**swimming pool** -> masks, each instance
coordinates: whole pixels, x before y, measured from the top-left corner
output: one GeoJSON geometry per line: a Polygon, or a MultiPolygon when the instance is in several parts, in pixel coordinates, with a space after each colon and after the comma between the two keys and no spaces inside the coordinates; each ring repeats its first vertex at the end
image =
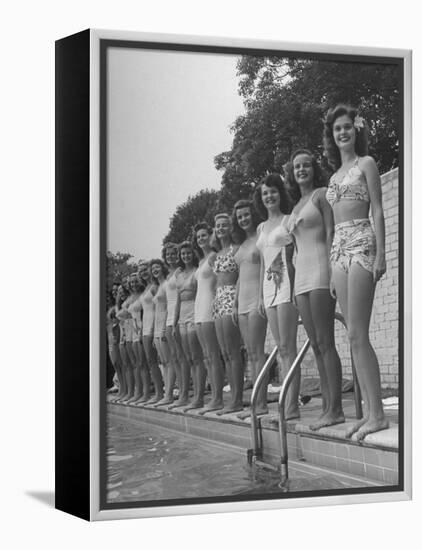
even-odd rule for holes
{"type": "MultiPolygon", "coordinates": [[[[283,494],[286,490],[279,487],[280,477],[278,472],[265,469],[250,468],[247,463],[245,450],[229,445],[219,444],[197,437],[183,434],[135,420],[121,417],[110,412],[108,416],[107,457],[107,503],[135,502],[189,498],[217,497],[239,495],[283,494]]],[[[289,464],[289,492],[333,490],[375,486],[373,482],[358,477],[329,470],[290,459],[289,464]]]]}

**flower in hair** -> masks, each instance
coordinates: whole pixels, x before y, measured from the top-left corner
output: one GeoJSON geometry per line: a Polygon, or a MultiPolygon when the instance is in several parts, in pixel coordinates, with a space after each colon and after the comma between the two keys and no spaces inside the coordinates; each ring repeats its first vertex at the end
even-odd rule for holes
{"type": "Polygon", "coordinates": [[[353,126],[354,124],[355,129],[359,132],[361,128],[364,128],[364,119],[360,116],[356,115],[358,116],[355,116],[353,126]]]}

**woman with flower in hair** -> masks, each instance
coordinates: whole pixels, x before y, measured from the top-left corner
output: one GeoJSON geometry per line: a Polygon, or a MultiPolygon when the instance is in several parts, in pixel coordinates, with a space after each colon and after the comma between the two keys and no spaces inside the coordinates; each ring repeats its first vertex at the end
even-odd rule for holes
{"type": "Polygon", "coordinates": [[[223,409],[224,405],[222,396],[224,381],[224,372],[213,317],[213,303],[215,298],[217,277],[213,270],[216,253],[211,244],[213,232],[211,227],[205,222],[201,222],[195,225],[193,233],[193,246],[200,260],[198,268],[196,272],[197,290],[195,301],[195,318],[196,332],[203,352],[204,362],[206,366],[211,387],[211,400],[200,412],[200,414],[223,409]]]}
{"type": "Polygon", "coordinates": [[[215,258],[213,269],[217,277],[216,286],[216,294],[213,305],[213,314],[218,342],[224,359],[231,391],[231,402],[216,414],[221,415],[236,412],[243,410],[243,384],[244,380],[243,363],[241,355],[241,339],[239,329],[233,321],[233,310],[236,294],[236,285],[239,272],[235,257],[238,247],[233,241],[231,221],[229,215],[225,213],[215,215],[215,229],[214,227],[216,245],[219,250],[215,258]]]}
{"type": "Polygon", "coordinates": [[[310,428],[315,429],[345,422],[341,399],[341,363],[335,347],[334,326],[335,301],[330,294],[330,278],[329,257],[334,231],[332,211],[325,197],[326,191],[324,175],[318,163],[310,151],[306,149],[298,149],[292,155],[286,167],[286,181],[294,206],[288,222],[289,232],[294,236],[297,252],[295,270],[295,282],[294,287],[296,303],[315,356],[320,378],[322,401],[322,415],[310,428]]]}
{"type": "Polygon", "coordinates": [[[326,197],[333,210],[335,230],[330,257],[332,273],[331,289],[337,298],[346,321],[348,334],[359,383],[361,387],[365,406],[364,418],[355,423],[348,433],[348,437],[355,433],[357,440],[362,440],[369,434],[389,427],[382,407],[379,364],[369,339],[369,327],[376,284],[386,271],[385,250],[385,229],[380,176],[374,159],[368,155],[368,127],[363,118],[359,116],[356,109],[347,105],[339,105],[328,112],[324,126],[324,147],[329,164],[335,171],[330,180],[326,197]],[[374,228],[368,218],[371,209],[374,228]]]}
{"type": "Polygon", "coordinates": [[[176,319],[180,305],[177,287],[177,276],[179,264],[178,244],[167,242],[162,249],[162,256],[169,270],[165,287],[167,304],[166,337],[170,352],[169,357],[169,363],[176,373],[179,392],[178,399],[168,408],[170,409],[188,405],[188,399],[190,376],[190,367],[182,348],[179,328],[176,319]]]}
{"type": "MultiPolygon", "coordinates": [[[[239,276],[237,282],[236,295],[233,307],[233,320],[239,327],[247,352],[248,359],[251,365],[253,382],[255,382],[265,362],[265,352],[264,348],[267,324],[267,319],[261,315],[258,309],[259,304],[261,259],[259,250],[257,246],[257,227],[261,220],[251,200],[239,200],[234,206],[232,217],[233,234],[237,242],[241,243],[234,257],[239,269],[239,276]]],[[[267,384],[263,384],[261,393],[258,397],[256,412],[262,414],[268,414],[267,399],[267,384]]],[[[237,416],[242,419],[249,417],[251,413],[248,409],[237,416]]]]}
{"type": "MultiPolygon", "coordinates": [[[[260,287],[259,303],[258,308],[262,316],[267,317],[271,332],[279,351],[283,376],[286,375],[297,354],[296,342],[298,314],[293,302],[294,270],[292,260],[294,248],[292,238],[288,231],[287,226],[289,207],[289,200],[280,175],[274,173],[267,175],[254,192],[254,202],[258,212],[264,220],[257,228],[258,237],[256,245],[261,254],[260,287]]],[[[291,383],[286,400],[286,420],[300,417],[299,408],[300,371],[298,371],[291,383]]]]}
{"type": "Polygon", "coordinates": [[[180,304],[176,317],[179,327],[183,351],[190,364],[192,376],[194,391],[193,401],[183,410],[185,411],[193,409],[202,408],[204,404],[204,398],[206,374],[201,347],[196,333],[195,324],[195,300],[197,289],[197,283],[195,275],[197,264],[197,260],[192,245],[189,241],[184,241],[179,246],[179,255],[182,265],[176,273],[180,304]]]}
{"type": "Polygon", "coordinates": [[[163,380],[157,359],[157,353],[154,346],[155,324],[155,308],[154,297],[157,291],[158,286],[151,273],[151,264],[148,262],[142,262],[139,267],[140,275],[146,284],[145,289],[141,296],[141,301],[143,313],[142,326],[142,341],[151,378],[153,383],[155,394],[145,403],[146,405],[158,403],[163,397],[163,380]]]}

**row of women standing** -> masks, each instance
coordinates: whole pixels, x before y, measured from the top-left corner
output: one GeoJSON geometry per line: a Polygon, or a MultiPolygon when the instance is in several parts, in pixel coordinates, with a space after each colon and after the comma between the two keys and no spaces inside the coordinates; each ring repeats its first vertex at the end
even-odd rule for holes
{"type": "MultiPolygon", "coordinates": [[[[230,217],[227,213],[217,214],[213,229],[203,222],[195,226],[192,239],[179,244],[167,243],[162,252],[163,258],[140,264],[138,273],[130,276],[128,297],[123,283],[117,291],[116,304],[109,312],[110,326],[119,319],[122,338],[109,347],[120,383],[120,399],[137,404],[167,405],[221,414],[237,412],[242,419],[250,414],[242,405],[244,373],[240,347],[244,342],[255,380],[265,361],[264,344],[268,324],[279,350],[284,375],[295,359],[298,318],[300,314],[314,352],[321,382],[322,413],[311,428],[316,429],[345,421],[341,397],[341,366],[334,339],[335,297],[346,320],[353,357],[365,404],[364,417],[347,432],[362,440],[367,434],[388,427],[383,413],[378,361],[369,340],[369,325],[376,282],[385,273],[384,228],[380,179],[375,162],[367,153],[367,125],[352,107],[340,105],[328,112],[325,124],[324,143],[327,159],[335,171],[326,188],[320,167],[310,151],[300,148],[290,158],[284,183],[279,174],[269,174],[255,190],[253,201],[238,200],[230,217]],[[223,404],[224,369],[222,358],[231,390],[230,402],[223,404]],[[212,399],[204,405],[206,375],[211,385],[212,399]],[[177,378],[179,391],[178,401],[173,402],[173,387],[177,378]],[[187,400],[191,375],[194,389],[193,400],[187,400]],[[164,380],[159,367],[155,349],[163,366],[164,380]],[[151,378],[156,394],[150,396],[151,378]],[[374,230],[368,219],[371,208],[374,230]]],[[[299,418],[298,399],[301,376],[298,372],[290,387],[286,403],[286,419],[299,418]]],[[[257,414],[268,413],[265,384],[258,401],[257,414]]]]}

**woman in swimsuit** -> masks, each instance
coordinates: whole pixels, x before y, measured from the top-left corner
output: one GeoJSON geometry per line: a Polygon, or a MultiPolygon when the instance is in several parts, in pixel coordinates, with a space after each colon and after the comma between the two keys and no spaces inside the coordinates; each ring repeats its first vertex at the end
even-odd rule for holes
{"type": "Polygon", "coordinates": [[[119,390],[116,396],[113,397],[112,401],[117,401],[125,395],[126,391],[126,383],[122,369],[122,367],[119,350],[120,331],[118,319],[116,317],[116,301],[119,285],[115,282],[112,288],[110,300],[111,305],[107,312],[107,329],[108,349],[111,362],[116,373],[119,385],[119,390]]]}
{"type": "Polygon", "coordinates": [[[238,267],[234,257],[239,247],[233,243],[231,221],[229,215],[225,213],[215,215],[215,239],[219,249],[214,262],[213,270],[217,277],[216,288],[216,295],[213,306],[213,314],[217,337],[226,367],[231,391],[231,402],[216,414],[221,415],[243,410],[243,384],[244,380],[243,363],[241,355],[241,338],[239,330],[232,318],[234,304],[236,293],[236,286],[238,275],[238,267]]]}
{"type": "Polygon", "coordinates": [[[177,321],[178,321],[183,351],[190,364],[194,390],[193,400],[189,406],[184,409],[184,411],[203,407],[204,403],[204,398],[206,374],[201,347],[196,333],[194,313],[195,307],[195,299],[197,287],[197,283],[195,275],[197,264],[197,260],[192,245],[189,241],[184,241],[179,246],[179,254],[182,266],[177,273],[177,286],[179,294],[180,304],[177,321]]]}
{"type": "MultiPolygon", "coordinates": [[[[292,261],[294,247],[292,239],[288,232],[287,227],[289,204],[288,198],[280,174],[269,174],[254,192],[254,203],[259,214],[266,220],[257,227],[258,238],[256,243],[261,255],[259,310],[262,315],[267,317],[270,329],[279,351],[283,377],[286,375],[297,354],[296,344],[298,315],[293,300],[294,269],[292,261]]],[[[291,383],[286,400],[286,420],[300,417],[298,400],[300,384],[300,371],[298,371],[291,383]]]]}
{"type": "Polygon", "coordinates": [[[162,256],[168,268],[169,272],[167,279],[166,289],[167,309],[166,336],[170,352],[169,361],[175,370],[179,393],[178,399],[168,408],[170,409],[188,405],[188,398],[190,375],[190,366],[182,349],[179,328],[176,320],[176,316],[180,306],[177,287],[176,272],[179,265],[179,260],[178,245],[174,243],[166,243],[163,248],[162,252],[162,256]]]}
{"type": "Polygon", "coordinates": [[[149,262],[143,262],[140,266],[140,274],[142,278],[146,283],[146,287],[141,297],[141,302],[143,311],[142,338],[143,345],[151,378],[153,383],[155,394],[145,403],[146,405],[158,403],[163,397],[163,379],[158,364],[156,350],[154,346],[155,304],[153,299],[157,291],[157,284],[152,278],[149,262]]]}
{"type": "Polygon", "coordinates": [[[348,432],[349,437],[355,433],[358,440],[364,439],[369,434],[389,427],[382,406],[379,364],[369,339],[369,326],[376,284],[386,271],[385,250],[385,228],[380,177],[374,159],[367,155],[368,143],[368,127],[362,117],[358,116],[356,109],[345,105],[339,105],[328,112],[324,127],[324,141],[325,153],[331,166],[335,171],[330,181],[326,196],[333,210],[335,230],[330,257],[332,273],[332,291],[337,297],[348,328],[348,334],[358,379],[362,390],[365,407],[364,418],[356,423],[348,432]],[[368,217],[370,208],[374,224],[374,230],[368,217]]]}
{"type": "Polygon", "coordinates": [[[135,370],[135,393],[138,397],[132,402],[135,405],[141,405],[150,399],[150,388],[151,380],[146,357],[142,341],[142,295],[148,283],[142,277],[142,271],[138,270],[137,276],[141,290],[139,296],[127,309],[132,314],[133,330],[133,340],[132,345],[134,354],[136,358],[137,366],[135,370]]]}
{"type": "Polygon", "coordinates": [[[151,274],[154,282],[157,286],[157,290],[153,298],[155,306],[154,331],[154,344],[159,356],[163,371],[165,393],[163,398],[155,404],[156,407],[169,404],[173,402],[173,392],[175,380],[175,372],[174,368],[169,360],[170,356],[170,352],[166,336],[167,307],[166,290],[166,279],[168,272],[164,262],[160,259],[155,259],[150,262],[151,274]]]}
{"type": "Polygon", "coordinates": [[[201,415],[211,411],[223,409],[224,405],[222,393],[224,382],[224,373],[213,317],[213,306],[216,290],[216,276],[213,270],[216,253],[210,243],[213,233],[211,227],[205,222],[200,222],[194,227],[193,246],[200,259],[199,267],[196,272],[197,286],[197,292],[195,300],[195,322],[197,335],[202,349],[210,383],[212,396],[210,402],[200,411],[201,415]]]}
{"type": "Polygon", "coordinates": [[[127,321],[127,311],[122,307],[128,297],[128,292],[126,291],[122,280],[122,284],[118,289],[116,301],[116,318],[119,320],[120,330],[119,351],[125,383],[125,390],[122,397],[120,397],[118,401],[124,403],[133,396],[134,388],[133,366],[132,365],[127,350],[126,342],[131,341],[131,332],[129,329],[127,321]]]}
{"type": "MultiPolygon", "coordinates": [[[[256,245],[257,239],[256,229],[261,221],[251,201],[247,200],[240,200],[234,206],[232,218],[233,234],[241,244],[234,257],[239,269],[239,276],[237,282],[236,295],[233,307],[233,320],[239,326],[243,340],[252,369],[252,378],[254,383],[265,362],[265,353],[264,349],[267,325],[267,319],[260,314],[258,310],[260,290],[260,276],[261,262],[260,253],[256,245]]],[[[258,398],[256,414],[267,414],[267,384],[264,384],[262,391],[258,398]]],[[[251,415],[250,410],[239,413],[238,417],[242,419],[251,415]]]]}
{"type": "Polygon", "coordinates": [[[128,327],[126,342],[127,353],[133,368],[134,384],[134,391],[133,396],[126,402],[129,404],[137,402],[142,399],[142,391],[143,387],[141,373],[142,369],[143,353],[142,347],[140,343],[141,335],[141,320],[140,315],[141,307],[140,298],[144,289],[144,284],[139,278],[137,273],[132,273],[129,278],[129,286],[131,293],[124,306],[127,312],[126,323],[128,327]],[[131,337],[129,341],[129,334],[131,337]]]}
{"type": "Polygon", "coordinates": [[[320,378],[322,398],[322,413],[319,419],[309,427],[315,430],[325,426],[341,423],[345,421],[341,400],[341,364],[335,345],[334,326],[335,301],[330,294],[330,278],[329,257],[334,231],[332,211],[325,197],[326,190],[323,174],[313,155],[306,149],[298,149],[293,154],[286,168],[286,181],[294,206],[288,222],[288,228],[295,240],[297,252],[295,270],[295,281],[294,288],[297,306],[315,356],[320,378]]]}

